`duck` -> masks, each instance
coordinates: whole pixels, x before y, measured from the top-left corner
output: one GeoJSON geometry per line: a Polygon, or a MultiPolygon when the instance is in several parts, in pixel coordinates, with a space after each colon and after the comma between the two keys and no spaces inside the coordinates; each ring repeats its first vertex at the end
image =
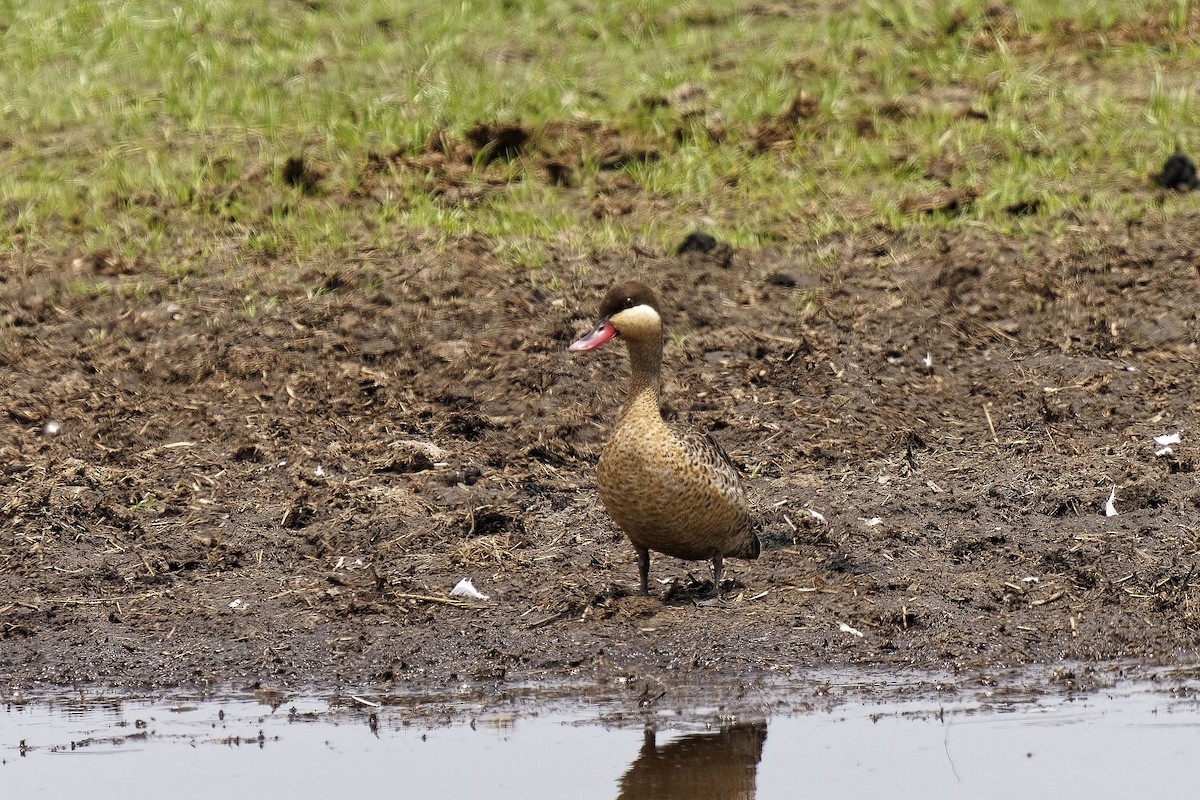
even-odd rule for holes
{"type": "Polygon", "coordinates": [[[661,413],[664,324],[657,296],[651,288],[637,281],[625,281],[612,286],[601,301],[598,321],[591,331],[568,346],[571,352],[594,351],[619,338],[625,343],[632,368],[628,392],[597,466],[597,490],[604,508],[632,543],[637,555],[641,595],[648,595],[650,551],[685,560],[711,560],[713,568],[714,594],[720,599],[724,558],[731,557],[752,560],[760,555],[760,544],[739,476],[726,453],[710,434],[701,435],[667,425],[661,413]]]}

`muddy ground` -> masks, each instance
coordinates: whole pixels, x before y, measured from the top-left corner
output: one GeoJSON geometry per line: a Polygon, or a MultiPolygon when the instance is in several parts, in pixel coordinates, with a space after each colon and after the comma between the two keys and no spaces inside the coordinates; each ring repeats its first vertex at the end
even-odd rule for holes
{"type": "Polygon", "coordinates": [[[1162,223],[1153,211],[1136,225],[1066,217],[1032,235],[1008,236],[977,225],[920,239],[884,230],[819,243],[828,270],[813,274],[783,252],[610,252],[558,259],[533,273],[497,262],[487,241],[465,240],[440,248],[415,236],[408,246],[315,270],[263,263],[250,278],[270,302],[253,304],[219,270],[191,279],[183,300],[126,291],[136,277],[94,258],[4,271],[0,289],[0,455],[0,672],[10,686],[97,682],[129,687],[350,685],[379,687],[485,685],[566,677],[645,687],[717,683],[735,687],[831,667],[976,676],[1022,664],[1062,665],[1066,676],[1097,661],[1193,665],[1200,642],[1197,452],[1200,216],[1162,223]],[[571,356],[565,346],[591,325],[599,297],[614,276],[638,276],[660,289],[668,320],[666,411],[676,423],[713,432],[743,472],[765,546],[757,562],[730,561],[727,607],[699,607],[707,565],[654,557],[655,596],[637,597],[635,554],[597,502],[594,467],[628,378],[623,348],[571,356]],[[490,600],[455,600],[448,592],[466,577],[490,600]],[[109,283],[107,292],[69,291],[80,276],[109,283]],[[1161,455],[1153,436],[1179,431],[1182,441],[1161,455]],[[1114,485],[1116,517],[1104,515],[1114,485]]]}

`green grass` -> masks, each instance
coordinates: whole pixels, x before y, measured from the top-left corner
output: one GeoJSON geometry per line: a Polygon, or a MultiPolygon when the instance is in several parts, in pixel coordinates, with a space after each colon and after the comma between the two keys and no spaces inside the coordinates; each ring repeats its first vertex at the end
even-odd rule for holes
{"type": "Polygon", "coordinates": [[[247,263],[313,264],[348,258],[368,247],[385,250],[415,228],[441,239],[481,234],[515,267],[541,268],[552,249],[584,250],[640,243],[664,249],[698,226],[740,247],[807,246],[831,233],[880,226],[918,230],[980,222],[1008,230],[1051,224],[1064,210],[1081,209],[1126,219],[1148,203],[1145,178],[1178,143],[1199,156],[1200,12],[1189,2],[1013,2],[1011,15],[982,0],[948,4],[924,0],[811,5],[663,0],[625,3],[519,2],[405,3],[272,0],[247,8],[230,0],[49,3],[0,4],[0,212],[0,244],[13,264],[103,251],[154,268],[170,282],[247,263]],[[516,121],[535,135],[524,155],[512,161],[478,159],[447,177],[420,159],[432,134],[460,142],[472,125],[516,121]],[[594,120],[659,156],[605,171],[593,151],[553,142],[548,126],[594,120]],[[947,179],[929,174],[936,161],[951,185],[977,190],[975,205],[960,215],[900,213],[900,201],[942,189],[947,179]],[[764,150],[754,137],[803,90],[813,97],[816,111],[764,150]],[[295,155],[324,175],[312,191],[283,184],[279,169],[295,155]],[[569,188],[547,181],[543,161],[563,155],[577,160],[569,188]],[[704,88],[687,108],[655,102],[685,83],[704,88]],[[1006,208],[1037,199],[1035,215],[1015,218],[1006,208]],[[387,170],[369,167],[372,155],[388,160],[387,170]],[[449,179],[453,193],[430,191],[449,179]],[[611,194],[618,211],[602,207],[611,194]]]}

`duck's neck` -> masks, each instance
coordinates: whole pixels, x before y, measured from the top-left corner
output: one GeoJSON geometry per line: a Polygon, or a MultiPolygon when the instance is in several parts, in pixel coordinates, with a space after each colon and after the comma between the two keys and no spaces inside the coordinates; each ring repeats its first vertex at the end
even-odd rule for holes
{"type": "Polygon", "coordinates": [[[622,409],[622,417],[633,414],[661,419],[660,407],[661,373],[663,350],[663,341],[661,337],[650,341],[626,340],[632,371],[629,393],[622,409]]]}

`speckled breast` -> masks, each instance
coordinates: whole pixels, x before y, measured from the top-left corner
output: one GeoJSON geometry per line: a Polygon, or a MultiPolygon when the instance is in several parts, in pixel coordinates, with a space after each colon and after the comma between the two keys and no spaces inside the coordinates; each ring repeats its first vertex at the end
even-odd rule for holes
{"type": "Polygon", "coordinates": [[[692,560],[711,558],[717,553],[736,557],[743,553],[749,558],[753,539],[750,517],[735,474],[727,464],[723,471],[664,428],[656,436],[628,427],[616,431],[602,453],[598,469],[599,493],[605,508],[634,544],[675,557],[692,560]]]}

